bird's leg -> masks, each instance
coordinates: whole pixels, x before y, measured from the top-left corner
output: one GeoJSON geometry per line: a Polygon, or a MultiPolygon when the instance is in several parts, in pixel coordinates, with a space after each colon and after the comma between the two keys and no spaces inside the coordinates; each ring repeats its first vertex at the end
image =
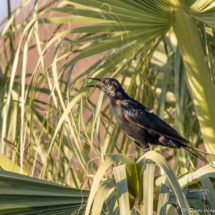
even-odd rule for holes
{"type": "Polygon", "coordinates": [[[149,144],[150,151],[154,150],[153,149],[153,145],[149,144]]]}
{"type": "MultiPolygon", "coordinates": [[[[152,145],[148,144],[148,147],[146,152],[144,153],[146,153],[152,150],[152,145]]],[[[150,159],[146,159],[146,162],[150,162],[150,159]]]]}
{"type": "Polygon", "coordinates": [[[150,152],[150,148],[147,148],[143,150],[144,154],[148,152],[149,150],[150,152]]]}

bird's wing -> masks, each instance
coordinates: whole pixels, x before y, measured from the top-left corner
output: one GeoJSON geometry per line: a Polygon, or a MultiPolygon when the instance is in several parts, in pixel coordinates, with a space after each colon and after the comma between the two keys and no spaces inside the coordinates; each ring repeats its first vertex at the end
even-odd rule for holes
{"type": "Polygon", "coordinates": [[[125,118],[129,121],[147,130],[151,133],[153,133],[166,137],[176,140],[184,144],[188,143],[188,141],[179,135],[177,131],[175,130],[151,111],[142,105],[138,102],[134,100],[123,100],[121,103],[121,108],[123,109],[125,118]]]}

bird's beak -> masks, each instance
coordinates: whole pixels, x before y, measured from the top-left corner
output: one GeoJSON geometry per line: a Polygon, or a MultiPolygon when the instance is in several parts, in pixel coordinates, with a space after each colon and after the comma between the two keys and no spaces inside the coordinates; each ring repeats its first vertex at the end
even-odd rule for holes
{"type": "MultiPolygon", "coordinates": [[[[88,85],[85,87],[95,87],[100,89],[104,87],[100,85],[88,85]]],[[[98,78],[86,78],[89,79],[97,81],[102,82],[102,80],[98,78]]]]}

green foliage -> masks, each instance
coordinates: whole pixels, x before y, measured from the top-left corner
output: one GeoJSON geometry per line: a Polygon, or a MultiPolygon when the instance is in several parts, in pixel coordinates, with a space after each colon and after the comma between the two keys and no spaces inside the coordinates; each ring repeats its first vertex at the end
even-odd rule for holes
{"type": "MultiPolygon", "coordinates": [[[[3,45],[0,50],[0,130],[1,168],[73,187],[91,189],[90,202],[95,197],[92,209],[96,214],[103,208],[101,202],[105,202],[110,214],[129,213],[126,208],[132,208],[135,203],[148,205],[142,209],[146,215],[154,210],[163,215],[165,210],[170,214],[177,213],[173,206],[167,205],[167,201],[172,205],[186,207],[185,195],[190,206],[204,208],[213,205],[213,194],[207,194],[206,207],[202,202],[204,191],[187,190],[187,194],[180,191],[184,184],[176,180],[176,176],[196,170],[197,160],[182,150],[176,151],[158,147],[153,148],[156,152],[165,153],[166,161],[174,161],[173,173],[157,154],[150,154],[153,161],[162,167],[167,176],[171,172],[171,180],[178,185],[175,187],[164,181],[157,183],[166,177],[153,177],[154,164],[144,162],[137,168],[143,153],[119,128],[113,121],[113,116],[109,108],[107,95],[95,96],[95,91],[84,87],[87,77],[112,77],[118,79],[129,95],[147,107],[153,109],[158,115],[190,141],[191,146],[198,147],[203,141],[207,151],[215,154],[214,95],[214,68],[215,46],[214,31],[215,11],[213,0],[176,0],[172,1],[166,0],[153,1],[143,0],[56,0],[54,5],[46,3],[42,7],[38,6],[38,1],[24,0],[17,10],[9,15],[9,19],[1,32],[1,41],[3,45]],[[17,17],[30,2],[34,2],[33,8],[23,20],[17,22],[17,17]],[[141,181],[146,179],[138,169],[143,167],[151,179],[146,184],[141,181]],[[124,162],[125,166],[115,167],[113,173],[108,171],[116,161],[124,162]],[[36,63],[35,67],[29,64],[32,52],[36,63]],[[77,72],[78,65],[86,65],[85,69],[77,72]],[[97,61],[91,60],[98,55],[97,61]],[[149,195],[143,201],[143,195],[149,195]],[[7,166],[7,158],[11,164],[7,166]],[[152,199],[152,191],[156,197],[152,199]],[[102,179],[102,184],[96,189],[102,179]],[[197,33],[192,34],[191,29],[197,33]],[[113,174],[116,179],[111,179],[113,174]],[[43,37],[44,32],[48,33],[43,37]]],[[[200,180],[204,189],[211,189],[211,185],[203,173],[195,177],[200,180]]],[[[195,181],[189,180],[190,186],[198,189],[195,181]]],[[[130,213],[138,214],[141,209],[133,208],[130,213]]],[[[91,206],[89,202],[88,213],[91,206]]]]}
{"type": "Polygon", "coordinates": [[[152,214],[154,210],[158,215],[180,214],[181,208],[184,214],[189,214],[190,211],[198,210],[204,212],[201,214],[206,214],[207,210],[213,209],[214,203],[214,190],[213,186],[215,175],[215,171],[214,166],[208,165],[194,172],[183,175],[177,178],[171,168],[163,157],[154,151],[150,151],[145,154],[135,163],[127,157],[121,154],[115,154],[106,159],[99,168],[94,178],[90,194],[86,191],[68,187],[26,176],[1,170],[0,173],[0,185],[1,195],[4,201],[0,201],[0,214],[9,214],[13,215],[22,214],[83,214],[84,210],[86,215],[89,214],[97,215],[104,214],[142,214],[152,214]],[[114,178],[103,177],[106,172],[116,161],[117,163],[113,170],[114,174],[114,178]],[[165,171],[165,176],[154,177],[156,164],[165,171]],[[119,161],[125,164],[119,166],[119,161]],[[149,157],[152,161],[148,161],[149,157]]]}
{"type": "Polygon", "coordinates": [[[60,185],[42,180],[2,170],[0,170],[0,178],[1,196],[3,200],[0,201],[0,214],[16,215],[19,214],[42,214],[46,215],[50,214],[81,214],[84,212],[89,194],[89,191],[80,190],[73,188],[60,185]]]}

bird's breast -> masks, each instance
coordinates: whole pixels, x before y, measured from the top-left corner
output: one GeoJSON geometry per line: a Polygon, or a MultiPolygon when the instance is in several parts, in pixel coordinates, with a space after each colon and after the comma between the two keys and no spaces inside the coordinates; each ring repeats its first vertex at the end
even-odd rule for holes
{"type": "Polygon", "coordinates": [[[141,133],[142,128],[132,123],[126,119],[124,114],[125,114],[123,110],[120,105],[113,105],[112,104],[111,109],[116,120],[118,124],[122,131],[128,135],[128,136],[134,140],[139,136],[142,136],[141,133]]]}
{"type": "Polygon", "coordinates": [[[116,120],[119,125],[121,125],[125,119],[123,110],[122,109],[120,106],[121,105],[113,104],[111,105],[111,109],[116,120]]]}

